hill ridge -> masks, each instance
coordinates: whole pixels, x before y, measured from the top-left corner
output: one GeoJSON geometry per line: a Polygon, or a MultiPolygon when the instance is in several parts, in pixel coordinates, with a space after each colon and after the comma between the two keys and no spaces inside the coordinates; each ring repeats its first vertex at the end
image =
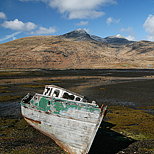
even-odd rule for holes
{"type": "Polygon", "coordinates": [[[34,36],[17,39],[13,41],[1,44],[0,45],[0,55],[1,59],[0,66],[1,69],[14,68],[39,68],[62,69],[97,69],[120,68],[143,68],[154,69],[154,42],[146,41],[141,41],[124,44],[112,44],[105,42],[99,41],[89,38],[90,34],[86,33],[85,34],[88,38],[81,40],[82,37],[79,34],[77,38],[71,37],[66,37],[61,35],[57,36],[34,36]],[[80,40],[77,39],[80,37],[80,40]]]}

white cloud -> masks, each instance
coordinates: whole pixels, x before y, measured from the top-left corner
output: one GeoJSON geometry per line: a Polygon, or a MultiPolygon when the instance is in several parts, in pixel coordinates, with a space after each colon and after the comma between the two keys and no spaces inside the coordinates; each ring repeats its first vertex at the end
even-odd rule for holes
{"type": "Polygon", "coordinates": [[[90,32],[90,30],[86,28],[83,29],[88,33],[90,32]]]}
{"type": "Polygon", "coordinates": [[[129,40],[136,41],[134,29],[131,27],[127,27],[129,28],[121,28],[120,31],[121,33],[125,33],[129,36],[125,37],[129,40]]]}
{"type": "Polygon", "coordinates": [[[6,19],[6,15],[2,12],[0,12],[0,19],[6,19]]]}
{"type": "Polygon", "coordinates": [[[108,17],[106,22],[108,26],[109,25],[112,23],[116,23],[116,24],[120,22],[121,19],[114,19],[113,17],[109,17],[109,19],[108,17]]]}
{"type": "Polygon", "coordinates": [[[91,18],[92,19],[100,17],[106,13],[100,11],[100,12],[93,10],[77,10],[75,11],[71,11],[68,16],[69,19],[90,19],[91,18]]]}
{"type": "Polygon", "coordinates": [[[147,37],[148,40],[154,41],[154,15],[152,15],[150,14],[143,25],[144,28],[147,33],[149,33],[149,35],[147,37]]]}
{"type": "Polygon", "coordinates": [[[81,26],[88,25],[88,21],[80,21],[80,22],[75,24],[75,26],[81,26]]]}
{"type": "Polygon", "coordinates": [[[12,38],[13,40],[17,39],[14,35],[12,38]]]}
{"type": "Polygon", "coordinates": [[[113,21],[112,17],[109,17],[109,19],[108,17],[106,22],[109,26],[112,21],[113,21]]]}
{"type": "Polygon", "coordinates": [[[132,35],[135,35],[133,27],[130,27],[126,28],[121,28],[120,31],[122,32],[126,32],[132,35]]]}
{"type": "Polygon", "coordinates": [[[1,24],[4,28],[8,28],[13,30],[26,31],[30,31],[36,28],[37,27],[34,23],[30,22],[24,23],[23,22],[18,20],[18,19],[13,20],[15,21],[5,21],[5,22],[1,24]]]}
{"type": "Polygon", "coordinates": [[[146,35],[146,39],[150,41],[154,41],[154,36],[152,36],[148,35],[147,37],[146,35]]]}
{"type": "Polygon", "coordinates": [[[15,32],[9,35],[5,35],[7,36],[1,39],[0,38],[0,42],[4,41],[8,39],[12,38],[13,40],[17,38],[15,36],[21,33],[21,31],[17,32],[15,32]]]}
{"type": "Polygon", "coordinates": [[[135,37],[130,35],[124,38],[127,38],[125,39],[132,41],[136,41],[135,37]]]}
{"type": "Polygon", "coordinates": [[[61,14],[65,15],[66,18],[71,19],[76,19],[93,18],[97,18],[105,14],[105,13],[99,10],[100,6],[106,6],[108,4],[117,4],[116,0],[19,0],[22,1],[41,1],[48,4],[51,8],[55,8],[58,9],[61,14]]]}
{"type": "Polygon", "coordinates": [[[54,27],[49,27],[49,29],[43,27],[39,27],[39,30],[32,32],[30,33],[33,34],[40,34],[38,35],[43,34],[52,34],[56,32],[58,30],[54,27]]]}

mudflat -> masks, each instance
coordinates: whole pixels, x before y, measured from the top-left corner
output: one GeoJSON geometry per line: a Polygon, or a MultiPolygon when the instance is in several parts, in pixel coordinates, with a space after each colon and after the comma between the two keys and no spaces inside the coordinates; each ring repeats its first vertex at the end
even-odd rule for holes
{"type": "Polygon", "coordinates": [[[0,148],[0,152],[5,153],[24,153],[22,152],[31,153],[65,153],[62,149],[57,146],[54,141],[39,132],[27,124],[21,116],[20,107],[20,101],[28,92],[32,95],[35,93],[42,93],[45,85],[48,84],[53,84],[73,91],[80,94],[88,97],[90,102],[94,99],[99,105],[103,104],[108,105],[108,112],[98,132],[91,148],[90,153],[104,153],[108,154],[117,153],[146,153],[144,152],[153,153],[154,151],[154,132],[153,128],[154,118],[154,70],[133,69],[110,69],[98,70],[100,69],[63,70],[33,69],[29,70],[25,69],[20,70],[15,69],[13,70],[0,70],[0,113],[1,119],[0,148]]]}

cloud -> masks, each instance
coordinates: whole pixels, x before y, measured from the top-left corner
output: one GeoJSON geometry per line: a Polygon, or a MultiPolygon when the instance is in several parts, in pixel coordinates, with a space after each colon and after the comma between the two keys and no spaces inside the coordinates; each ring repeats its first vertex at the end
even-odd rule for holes
{"type": "Polygon", "coordinates": [[[14,35],[12,38],[13,40],[17,39],[14,35]]]}
{"type": "Polygon", "coordinates": [[[76,23],[75,26],[81,26],[88,25],[88,21],[80,21],[80,23],[76,23]]]}
{"type": "Polygon", "coordinates": [[[51,8],[56,8],[62,14],[67,18],[70,19],[76,19],[97,18],[105,14],[105,13],[99,10],[101,6],[106,6],[108,4],[117,4],[116,0],[19,0],[24,2],[27,1],[33,1],[38,2],[36,1],[41,1],[48,4],[51,8]]]}
{"type": "Polygon", "coordinates": [[[150,41],[154,41],[154,36],[149,35],[145,37],[147,38],[146,39],[150,41]]]}
{"type": "Polygon", "coordinates": [[[49,27],[49,29],[43,27],[39,27],[39,30],[32,32],[30,33],[33,34],[40,34],[38,35],[43,34],[52,34],[56,32],[58,30],[54,27],[49,27]]]}
{"type": "Polygon", "coordinates": [[[129,40],[136,41],[134,29],[131,27],[127,27],[129,28],[121,28],[120,31],[121,33],[125,33],[129,36],[125,37],[129,40]]]}
{"type": "Polygon", "coordinates": [[[106,22],[109,26],[112,21],[113,21],[112,17],[109,17],[109,19],[108,17],[106,22]]]}
{"type": "Polygon", "coordinates": [[[15,21],[6,21],[0,25],[2,25],[2,27],[11,29],[12,30],[26,31],[30,31],[36,28],[37,27],[34,23],[30,22],[24,23],[23,22],[18,20],[18,19],[13,20],[15,21]]]}
{"type": "Polygon", "coordinates": [[[100,12],[92,10],[78,10],[74,11],[71,11],[68,17],[70,19],[92,19],[100,17],[105,14],[104,12],[100,12]]]}
{"type": "Polygon", "coordinates": [[[130,36],[125,37],[126,39],[132,41],[136,41],[136,38],[134,36],[128,35],[130,36]]]}
{"type": "Polygon", "coordinates": [[[148,37],[147,35],[148,40],[154,41],[154,15],[152,15],[150,14],[143,25],[144,28],[147,33],[149,33],[148,37]]]}
{"type": "Polygon", "coordinates": [[[116,24],[120,22],[121,19],[114,19],[113,17],[109,17],[109,19],[108,17],[106,22],[108,26],[109,25],[112,23],[116,23],[116,24]]]}
{"type": "Polygon", "coordinates": [[[19,32],[15,32],[9,35],[5,35],[7,36],[1,39],[0,38],[0,42],[4,41],[8,39],[13,38],[13,40],[17,38],[15,36],[23,32],[19,31],[19,32]]]}
{"type": "Polygon", "coordinates": [[[86,28],[83,29],[88,33],[90,32],[90,30],[86,28]]]}
{"type": "Polygon", "coordinates": [[[0,12],[0,19],[6,19],[6,15],[2,12],[0,12]]]}
{"type": "Polygon", "coordinates": [[[122,32],[126,32],[132,35],[135,35],[134,30],[132,27],[127,27],[129,28],[121,28],[120,31],[122,32]]]}

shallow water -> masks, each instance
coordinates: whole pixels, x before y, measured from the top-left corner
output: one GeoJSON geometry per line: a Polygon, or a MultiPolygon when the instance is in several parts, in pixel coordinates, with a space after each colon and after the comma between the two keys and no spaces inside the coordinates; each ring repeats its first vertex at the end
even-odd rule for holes
{"type": "Polygon", "coordinates": [[[14,101],[16,102],[0,102],[0,117],[7,117],[14,116],[12,117],[19,116],[21,115],[21,106],[19,101],[14,101]]]}
{"type": "Polygon", "coordinates": [[[107,105],[112,106],[110,105],[115,106],[115,105],[118,106],[123,106],[128,107],[132,107],[132,108],[136,106],[135,103],[131,102],[123,101],[118,101],[115,99],[102,99],[97,101],[100,102],[104,103],[104,101],[107,105]]]}

